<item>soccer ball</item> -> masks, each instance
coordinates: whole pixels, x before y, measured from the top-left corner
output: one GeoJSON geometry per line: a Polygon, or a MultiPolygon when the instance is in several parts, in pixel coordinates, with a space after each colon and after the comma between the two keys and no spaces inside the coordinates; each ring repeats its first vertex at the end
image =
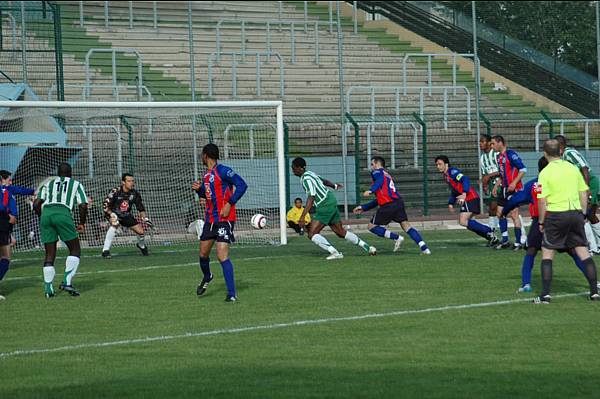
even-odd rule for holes
{"type": "Polygon", "coordinates": [[[256,214],[254,215],[253,215],[250,222],[252,227],[256,229],[263,229],[266,225],[267,221],[266,216],[265,216],[261,214],[256,214]]]}

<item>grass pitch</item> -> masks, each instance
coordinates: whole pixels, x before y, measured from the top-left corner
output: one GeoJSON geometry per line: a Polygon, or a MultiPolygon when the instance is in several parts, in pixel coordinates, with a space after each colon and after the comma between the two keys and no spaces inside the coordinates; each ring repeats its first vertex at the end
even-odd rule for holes
{"type": "MultiPolygon", "coordinates": [[[[215,277],[205,297],[197,298],[194,291],[200,278],[196,247],[151,248],[151,257],[141,257],[135,248],[114,249],[112,260],[100,259],[98,251],[85,251],[74,285],[83,293],[78,299],[61,292],[53,300],[44,300],[41,275],[42,253],[18,253],[0,289],[8,298],[0,304],[0,398],[126,397],[153,398],[180,397],[230,398],[386,398],[508,398],[589,398],[600,397],[600,306],[577,294],[587,292],[587,283],[568,256],[559,256],[555,264],[553,292],[556,296],[552,305],[532,305],[528,299],[535,295],[515,294],[520,282],[520,266],[524,252],[495,251],[485,247],[484,242],[466,231],[423,232],[434,254],[423,257],[408,237],[400,253],[392,253],[393,242],[364,233],[359,235],[380,249],[374,258],[336,238],[330,239],[347,257],[326,263],[325,253],[305,238],[292,238],[290,245],[278,248],[233,248],[232,253],[240,302],[224,304],[225,292],[220,266],[213,255],[212,269],[215,277]]],[[[540,286],[538,258],[533,279],[534,289],[540,286]]],[[[64,267],[64,257],[57,262],[57,281],[64,267]]]]}

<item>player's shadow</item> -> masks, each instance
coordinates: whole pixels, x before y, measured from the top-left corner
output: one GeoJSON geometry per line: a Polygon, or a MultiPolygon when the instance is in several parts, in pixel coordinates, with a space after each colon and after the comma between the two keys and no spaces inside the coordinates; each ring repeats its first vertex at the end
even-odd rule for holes
{"type": "Polygon", "coordinates": [[[13,295],[15,293],[21,290],[30,288],[35,287],[42,287],[42,283],[41,279],[39,280],[33,279],[27,279],[10,281],[10,280],[3,282],[0,292],[5,296],[13,295]]]}
{"type": "Polygon", "coordinates": [[[85,293],[92,292],[101,287],[106,286],[108,282],[108,278],[104,277],[98,277],[97,275],[92,277],[78,280],[80,281],[73,280],[73,286],[84,295],[85,293]]]}

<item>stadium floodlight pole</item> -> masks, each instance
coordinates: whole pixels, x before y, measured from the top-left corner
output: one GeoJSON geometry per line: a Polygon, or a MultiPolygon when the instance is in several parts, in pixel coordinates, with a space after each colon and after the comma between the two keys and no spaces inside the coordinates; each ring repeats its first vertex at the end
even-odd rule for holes
{"type": "MultiPolygon", "coordinates": [[[[192,2],[188,0],[188,33],[190,65],[191,94],[192,103],[196,101],[195,94],[195,60],[193,38],[193,29],[192,6],[192,2]]],[[[197,180],[199,176],[198,159],[197,130],[195,114],[192,117],[192,129],[194,168],[194,179],[197,180]]]]}
{"type": "MultiPolygon", "coordinates": [[[[472,1],[472,24],[473,46],[473,56],[474,68],[475,86],[476,108],[476,120],[477,144],[478,163],[480,162],[481,156],[481,150],[479,146],[479,142],[481,137],[480,128],[480,98],[481,94],[480,89],[480,65],[478,56],[477,37],[476,7],[475,1],[472,1]]],[[[478,167],[479,192],[483,193],[482,175],[481,168],[478,167]]],[[[480,197],[480,206],[482,210],[484,208],[483,194],[480,197]]]]}
{"type": "MultiPolygon", "coordinates": [[[[344,209],[344,218],[347,220],[349,216],[348,211],[348,195],[347,160],[347,138],[345,128],[345,115],[344,92],[344,80],[343,57],[343,34],[341,22],[341,16],[340,1],[336,1],[337,25],[338,49],[339,90],[340,102],[340,124],[342,143],[342,155],[343,177],[344,209]]],[[[356,198],[356,202],[359,203],[359,198],[356,198]]]]}
{"type": "Polygon", "coordinates": [[[600,6],[599,1],[595,1],[596,11],[596,29],[597,51],[597,67],[598,85],[599,105],[598,103],[599,109],[599,118],[600,116],[600,6]]]}

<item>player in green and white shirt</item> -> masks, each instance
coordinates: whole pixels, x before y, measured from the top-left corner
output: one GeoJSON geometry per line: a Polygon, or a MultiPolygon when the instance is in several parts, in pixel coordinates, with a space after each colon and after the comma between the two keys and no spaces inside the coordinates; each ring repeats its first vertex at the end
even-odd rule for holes
{"type": "Polygon", "coordinates": [[[482,135],[479,142],[481,153],[480,162],[480,166],[482,178],[482,183],[484,194],[484,198],[488,204],[489,219],[488,226],[494,230],[499,228],[499,221],[497,215],[497,197],[493,195],[493,189],[500,176],[497,158],[498,153],[492,149],[491,142],[491,136],[487,135],[482,135]]]}
{"type": "Polygon", "coordinates": [[[58,176],[49,178],[44,182],[38,191],[38,196],[34,203],[34,209],[40,217],[40,238],[45,247],[45,260],[43,270],[45,293],[46,299],[54,296],[53,280],[55,275],[55,270],[54,266],[57,242],[59,238],[66,243],[69,250],[69,255],[66,260],[65,272],[60,288],[73,296],[80,296],[79,292],[73,288],[72,281],[80,262],[81,251],[78,233],[83,233],[87,215],[87,197],[81,183],[71,177],[72,169],[69,164],[65,163],[58,166],[58,176]],[[72,218],[72,210],[75,204],[79,205],[79,223],[76,228],[72,218]]]}
{"type": "Polygon", "coordinates": [[[294,174],[300,178],[302,186],[308,196],[305,208],[300,218],[299,224],[302,229],[304,227],[306,215],[314,205],[316,211],[312,218],[312,221],[307,236],[317,245],[331,254],[326,259],[328,260],[339,259],[343,258],[342,254],[328,242],[326,238],[319,233],[327,224],[337,236],[345,239],[351,243],[360,247],[366,252],[372,255],[376,255],[376,248],[369,245],[353,233],[345,230],[341,222],[337,201],[333,193],[327,187],[335,189],[341,188],[342,186],[331,182],[306,169],[306,161],[302,158],[295,158],[292,163],[292,170],[294,174]]]}
{"type": "Polygon", "coordinates": [[[566,136],[559,135],[554,138],[559,142],[562,159],[567,161],[578,167],[582,174],[586,183],[590,189],[590,198],[589,202],[590,210],[587,214],[587,218],[589,222],[585,224],[586,236],[589,242],[590,250],[596,254],[600,253],[600,221],[596,215],[599,200],[598,195],[600,188],[600,181],[597,176],[593,173],[589,163],[581,153],[573,147],[569,147],[567,141],[566,136]]]}

